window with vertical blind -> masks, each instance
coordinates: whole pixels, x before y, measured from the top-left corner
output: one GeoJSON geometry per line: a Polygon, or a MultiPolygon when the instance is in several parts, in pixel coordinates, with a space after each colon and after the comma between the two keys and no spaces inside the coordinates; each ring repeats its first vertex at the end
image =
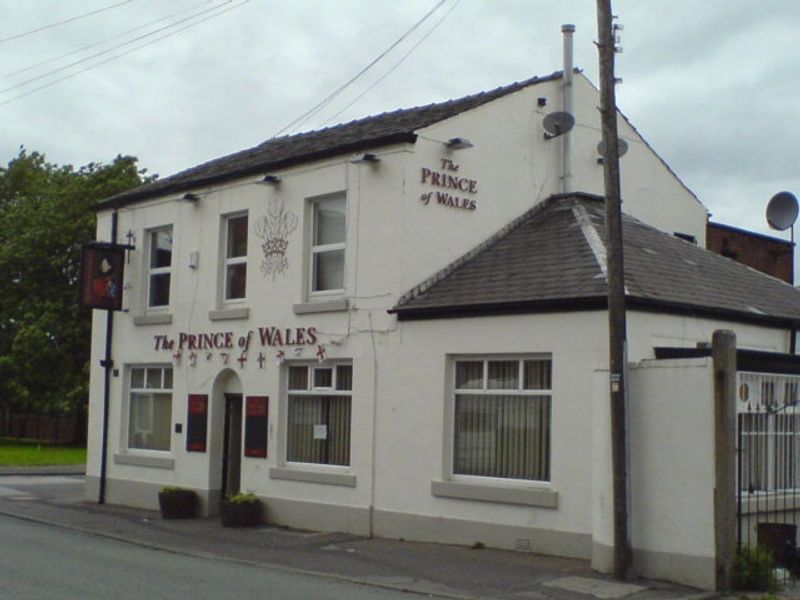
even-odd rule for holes
{"type": "Polygon", "coordinates": [[[352,366],[348,364],[302,365],[288,367],[287,414],[287,461],[294,462],[348,466],[350,462],[352,366]]]}
{"type": "Polygon", "coordinates": [[[454,360],[454,381],[453,474],[460,475],[540,481],[550,481],[551,409],[552,387],[551,380],[552,362],[549,357],[527,358],[467,358],[454,360]]]}
{"type": "Polygon", "coordinates": [[[130,369],[129,392],[128,447],[134,449],[169,451],[171,443],[173,367],[145,367],[135,366],[130,369]]]}

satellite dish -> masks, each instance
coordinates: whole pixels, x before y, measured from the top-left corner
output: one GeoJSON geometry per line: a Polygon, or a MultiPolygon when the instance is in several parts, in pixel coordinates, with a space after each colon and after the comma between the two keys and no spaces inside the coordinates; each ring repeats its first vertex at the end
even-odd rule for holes
{"type": "MultiPolygon", "coordinates": [[[[628,149],[628,145],[626,141],[622,138],[618,138],[618,156],[621,157],[626,153],[628,149]]],[[[597,151],[600,157],[605,157],[605,145],[602,139],[597,146],[597,151]]]]}
{"type": "Polygon", "coordinates": [[[798,216],[798,201],[793,193],[786,191],[781,191],[773,196],[768,203],[766,211],[766,219],[770,226],[774,229],[782,231],[788,229],[793,226],[798,216]]]}
{"type": "Polygon", "coordinates": [[[569,113],[560,111],[547,114],[543,121],[543,126],[546,132],[544,136],[548,140],[568,132],[575,126],[575,117],[569,113]]]}

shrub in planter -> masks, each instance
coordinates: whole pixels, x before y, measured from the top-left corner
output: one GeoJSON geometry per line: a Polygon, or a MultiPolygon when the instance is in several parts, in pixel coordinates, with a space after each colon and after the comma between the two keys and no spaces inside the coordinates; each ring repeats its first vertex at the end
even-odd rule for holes
{"type": "Polygon", "coordinates": [[[178,487],[166,486],[158,493],[160,511],[163,518],[168,519],[191,518],[195,516],[197,508],[197,494],[192,490],[178,487]]]}
{"type": "Polygon", "coordinates": [[[262,511],[262,504],[258,497],[252,493],[237,493],[220,502],[220,513],[222,525],[226,527],[241,527],[254,526],[261,523],[262,511]]]}

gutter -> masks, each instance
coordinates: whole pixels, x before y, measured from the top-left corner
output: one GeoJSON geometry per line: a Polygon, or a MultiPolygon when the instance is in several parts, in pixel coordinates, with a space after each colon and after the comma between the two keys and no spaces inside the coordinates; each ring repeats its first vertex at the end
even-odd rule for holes
{"type": "MultiPolygon", "coordinates": [[[[556,299],[524,301],[438,306],[396,306],[386,312],[397,315],[399,321],[426,320],[448,318],[457,318],[578,311],[587,310],[607,310],[607,297],[605,295],[556,299]]],[[[665,314],[717,318],[742,323],[755,324],[780,329],[800,329],[800,316],[796,318],[750,313],[730,309],[693,305],[686,303],[627,296],[626,303],[629,307],[644,312],[653,312],[665,314]]]]}

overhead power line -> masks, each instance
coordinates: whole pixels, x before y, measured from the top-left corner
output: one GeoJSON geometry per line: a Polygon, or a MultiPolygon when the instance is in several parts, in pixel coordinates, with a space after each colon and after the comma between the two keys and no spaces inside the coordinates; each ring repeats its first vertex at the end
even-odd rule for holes
{"type": "Polygon", "coordinates": [[[324,122],[326,125],[331,122],[355,104],[390,75],[423,43],[430,37],[433,33],[455,9],[460,4],[461,0],[457,0],[450,8],[433,26],[430,30],[426,33],[393,65],[380,77],[366,88],[354,99],[324,122]]]}
{"type": "Polygon", "coordinates": [[[239,3],[219,11],[204,18],[188,24],[183,27],[125,51],[90,65],[85,68],[32,89],[4,101],[0,102],[0,106],[8,104],[17,100],[71,78],[97,67],[112,61],[174,35],[180,32],[240,7],[251,0],[243,0],[239,3]]]}
{"type": "Polygon", "coordinates": [[[195,10],[199,6],[213,2],[215,0],[205,0],[202,2],[192,6],[169,14],[165,16],[143,24],[97,42],[88,45],[54,57],[48,58],[33,64],[11,72],[1,75],[2,78],[10,78],[16,75],[33,70],[37,68],[83,52],[92,48],[100,46],[117,39],[122,38],[129,34],[170,19],[178,15],[195,10]]]}
{"type": "MultiPolygon", "coordinates": [[[[173,28],[178,25],[197,18],[197,17],[214,11],[234,1],[235,0],[225,0],[223,3],[197,13],[197,14],[178,20],[173,23],[154,30],[112,47],[100,51],[57,68],[50,70],[8,87],[0,89],[0,93],[6,93],[15,89],[26,86],[34,82],[74,67],[123,47],[128,46],[136,42],[173,28]]],[[[116,56],[123,56],[128,52],[115,55],[116,56]]],[[[105,64],[103,62],[96,64],[105,64]]]]}
{"type": "Polygon", "coordinates": [[[59,21],[25,32],[4,38],[0,38],[0,43],[10,41],[24,37],[49,29],[62,25],[113,9],[133,1],[134,0],[123,0],[123,1],[96,10],[59,21]]]}
{"type": "Polygon", "coordinates": [[[335,90],[324,99],[305,113],[284,127],[272,136],[275,137],[297,126],[297,128],[314,116],[353,83],[362,76],[419,27],[447,1],[445,0],[440,0],[435,6],[377,57],[345,83],[335,90]]]}

